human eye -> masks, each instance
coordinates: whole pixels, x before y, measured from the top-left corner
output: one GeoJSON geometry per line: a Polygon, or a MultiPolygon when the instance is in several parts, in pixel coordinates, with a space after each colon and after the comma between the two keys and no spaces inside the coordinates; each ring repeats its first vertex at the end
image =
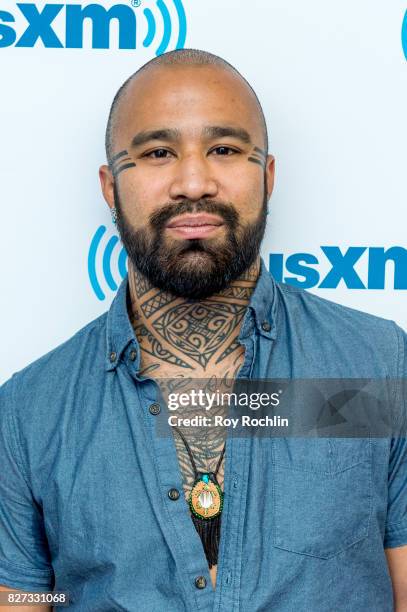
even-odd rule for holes
{"type": "Polygon", "coordinates": [[[214,153],[215,155],[226,156],[231,156],[240,152],[236,149],[232,147],[224,145],[220,145],[211,149],[210,153],[214,153]]]}
{"type": "Polygon", "coordinates": [[[169,157],[173,155],[169,150],[163,148],[159,148],[148,152],[144,153],[142,157],[152,159],[168,159],[169,157]]]}

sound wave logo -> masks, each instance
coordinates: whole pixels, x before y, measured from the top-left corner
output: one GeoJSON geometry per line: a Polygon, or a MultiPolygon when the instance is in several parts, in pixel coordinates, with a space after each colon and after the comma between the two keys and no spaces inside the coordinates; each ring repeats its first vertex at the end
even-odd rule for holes
{"type": "MultiPolygon", "coordinates": [[[[275,280],[305,289],[316,287],[320,289],[336,289],[341,283],[351,290],[382,290],[386,289],[407,290],[407,248],[399,246],[383,247],[350,246],[345,250],[338,245],[321,246],[322,257],[313,253],[299,252],[288,255],[283,253],[269,253],[268,268],[275,280]],[[393,264],[392,268],[387,265],[389,259],[393,264]],[[329,268],[325,267],[328,262],[329,268]]],[[[106,297],[99,279],[113,292],[117,291],[118,285],[127,273],[127,253],[120,243],[117,235],[105,237],[106,227],[102,224],[96,231],[91,241],[88,256],[88,272],[91,285],[98,299],[103,301],[106,297]],[[115,280],[114,276],[119,277],[119,283],[115,280]]]]}
{"type": "MultiPolygon", "coordinates": [[[[31,3],[17,3],[18,15],[0,10],[0,49],[12,46],[30,48],[38,45],[47,48],[63,48],[78,49],[82,48],[109,49],[111,40],[111,24],[113,20],[118,26],[118,49],[132,49],[138,48],[139,28],[139,18],[144,17],[140,39],[144,47],[156,46],[155,52],[157,56],[163,54],[171,44],[176,49],[184,48],[187,31],[187,27],[185,11],[181,0],[156,0],[155,4],[148,2],[153,8],[140,8],[142,0],[130,0],[131,5],[122,3],[107,8],[99,4],[46,4],[40,7],[31,3]],[[20,30],[21,26],[26,29],[20,30]]],[[[148,1],[143,0],[143,5],[148,1]]]]}
{"type": "Polygon", "coordinates": [[[402,27],[402,43],[404,54],[407,61],[407,11],[406,11],[403,22],[402,27]]]}
{"type": "MultiPolygon", "coordinates": [[[[172,35],[172,22],[170,13],[166,5],[163,0],[156,0],[156,6],[161,14],[163,25],[163,34],[162,39],[156,51],[156,56],[163,54],[169,46],[172,35]]],[[[187,28],[185,12],[181,0],[172,0],[178,17],[178,38],[176,44],[175,49],[179,49],[183,48],[185,44],[187,28]]],[[[147,22],[147,34],[143,42],[143,47],[150,47],[155,39],[156,33],[156,20],[153,13],[150,8],[145,8],[143,12],[147,22]]],[[[140,0],[133,0],[133,2],[140,2],[140,0]]]]}
{"type": "Polygon", "coordinates": [[[103,301],[106,297],[105,293],[102,288],[102,284],[107,286],[113,292],[117,291],[118,286],[127,274],[127,253],[119,241],[119,237],[115,234],[109,238],[105,236],[106,232],[106,226],[101,225],[96,231],[91,241],[88,256],[88,272],[90,283],[94,292],[99,300],[103,301]],[[118,275],[120,281],[116,282],[116,279],[118,275]]]}

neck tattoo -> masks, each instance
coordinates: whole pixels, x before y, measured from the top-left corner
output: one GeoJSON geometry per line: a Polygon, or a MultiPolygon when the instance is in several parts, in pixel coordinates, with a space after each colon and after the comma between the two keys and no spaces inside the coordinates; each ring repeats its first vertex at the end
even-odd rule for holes
{"type": "Polygon", "coordinates": [[[243,318],[258,278],[259,259],[252,267],[220,293],[199,301],[174,296],[152,286],[149,281],[129,264],[129,280],[131,304],[130,318],[140,345],[142,360],[142,374],[148,373],[158,377],[168,376],[168,372],[178,370],[177,375],[198,378],[208,378],[213,368],[232,378],[233,374],[231,366],[241,347],[237,340],[243,318]],[[229,367],[227,372],[223,370],[227,362],[229,367]]]}
{"type": "MultiPolygon", "coordinates": [[[[156,288],[129,263],[129,280],[131,307],[128,312],[141,350],[140,375],[156,378],[170,393],[172,384],[178,392],[190,390],[191,379],[201,379],[202,387],[204,392],[221,387],[223,391],[232,391],[233,381],[243,362],[245,348],[237,341],[242,321],[258,278],[260,263],[259,258],[243,275],[218,294],[199,301],[177,297],[156,288]]],[[[189,507],[192,521],[201,539],[209,568],[217,566],[220,536],[225,460],[226,429],[218,427],[199,427],[199,434],[194,434],[185,429],[173,427],[174,441],[183,482],[184,495],[189,507]]],[[[177,416],[183,416],[182,409],[177,411],[177,416]]]]}

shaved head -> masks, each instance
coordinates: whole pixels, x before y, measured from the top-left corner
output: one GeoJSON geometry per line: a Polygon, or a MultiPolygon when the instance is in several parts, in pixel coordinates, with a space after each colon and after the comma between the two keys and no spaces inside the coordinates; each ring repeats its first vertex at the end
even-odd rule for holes
{"type": "Polygon", "coordinates": [[[202,299],[221,291],[238,278],[257,260],[266,225],[268,204],[274,182],[274,157],[268,154],[267,129],[261,105],[253,89],[234,67],[220,57],[204,51],[185,49],[164,54],[147,63],[125,81],[114,98],[109,117],[106,134],[106,150],[108,165],[103,165],[99,170],[104,196],[110,207],[116,211],[117,229],[132,268],[139,271],[153,286],[174,296],[202,299]]]}
{"type": "Polygon", "coordinates": [[[259,100],[254,90],[244,77],[234,67],[221,57],[205,51],[193,49],[183,49],[169,52],[154,58],[145,64],[128,78],[119,89],[116,94],[112,103],[107,124],[105,139],[105,145],[107,161],[110,165],[114,152],[114,148],[116,129],[120,115],[120,108],[126,97],[126,94],[137,77],[149,70],[159,67],[184,66],[214,66],[224,70],[234,75],[243,82],[254,101],[258,114],[258,118],[262,129],[264,142],[263,143],[266,152],[268,149],[268,138],[267,127],[263,111],[259,100]]]}

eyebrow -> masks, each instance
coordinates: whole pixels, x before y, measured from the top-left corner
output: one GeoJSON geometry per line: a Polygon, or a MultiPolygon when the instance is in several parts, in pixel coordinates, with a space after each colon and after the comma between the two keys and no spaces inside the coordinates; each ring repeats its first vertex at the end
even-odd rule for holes
{"type": "Polygon", "coordinates": [[[240,128],[231,126],[208,126],[203,129],[203,135],[210,139],[215,138],[232,137],[237,139],[247,144],[251,144],[251,139],[250,135],[244,128],[240,128]]]}
{"type": "Polygon", "coordinates": [[[179,130],[175,129],[158,129],[156,130],[142,131],[136,134],[133,138],[131,142],[131,146],[135,147],[140,146],[149,142],[153,140],[162,140],[172,142],[174,142],[180,139],[180,134],[179,130]]]}
{"type": "MultiPolygon", "coordinates": [[[[170,128],[164,128],[162,129],[142,131],[134,136],[131,142],[131,146],[135,147],[143,145],[151,141],[157,140],[171,142],[176,142],[180,140],[181,134],[178,129],[170,128]]],[[[211,139],[228,137],[232,137],[241,141],[244,143],[248,144],[252,143],[250,135],[245,129],[231,126],[205,126],[202,131],[202,135],[206,138],[211,139]]]]}

